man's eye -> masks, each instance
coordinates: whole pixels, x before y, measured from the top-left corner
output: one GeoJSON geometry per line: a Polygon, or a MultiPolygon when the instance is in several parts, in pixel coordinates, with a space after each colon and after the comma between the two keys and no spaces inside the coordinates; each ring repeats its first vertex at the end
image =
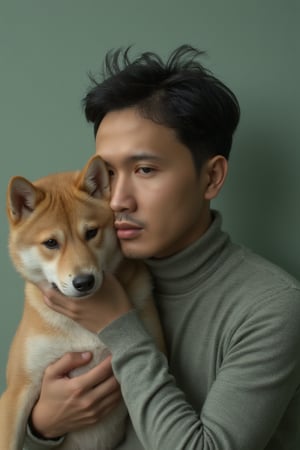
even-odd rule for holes
{"type": "Polygon", "coordinates": [[[92,239],[97,235],[98,231],[98,229],[97,228],[94,228],[87,230],[85,234],[85,238],[87,241],[92,239]]]}
{"type": "Polygon", "coordinates": [[[138,173],[139,172],[143,174],[148,174],[154,171],[154,169],[149,167],[141,167],[138,169],[138,173]]]}
{"type": "Polygon", "coordinates": [[[52,250],[54,249],[58,249],[59,247],[59,245],[56,239],[49,239],[45,241],[44,240],[43,245],[47,248],[52,250]]]}

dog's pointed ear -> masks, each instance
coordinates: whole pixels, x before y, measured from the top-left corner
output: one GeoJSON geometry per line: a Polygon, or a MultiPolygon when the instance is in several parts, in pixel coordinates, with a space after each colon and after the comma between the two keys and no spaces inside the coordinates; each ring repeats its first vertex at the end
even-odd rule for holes
{"type": "Polygon", "coordinates": [[[7,210],[8,216],[11,222],[15,224],[23,219],[27,218],[33,211],[37,205],[43,198],[43,193],[31,183],[31,182],[24,178],[19,176],[14,176],[10,181],[8,186],[7,195],[7,210]]]}
{"type": "Polygon", "coordinates": [[[107,169],[103,160],[98,156],[93,156],[88,162],[80,173],[79,178],[76,184],[79,189],[87,193],[91,196],[97,198],[108,198],[110,193],[109,184],[109,177],[107,169]]]}

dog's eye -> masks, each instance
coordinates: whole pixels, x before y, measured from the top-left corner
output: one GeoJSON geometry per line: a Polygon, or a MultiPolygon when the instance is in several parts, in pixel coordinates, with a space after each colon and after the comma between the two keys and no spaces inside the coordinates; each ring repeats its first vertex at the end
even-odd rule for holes
{"type": "Polygon", "coordinates": [[[94,228],[87,230],[85,234],[85,238],[87,241],[90,240],[96,236],[98,232],[98,229],[97,228],[94,228]]]}
{"type": "Polygon", "coordinates": [[[43,243],[44,246],[49,249],[57,249],[59,248],[59,244],[58,244],[57,240],[54,239],[50,239],[44,242],[43,243]]]}

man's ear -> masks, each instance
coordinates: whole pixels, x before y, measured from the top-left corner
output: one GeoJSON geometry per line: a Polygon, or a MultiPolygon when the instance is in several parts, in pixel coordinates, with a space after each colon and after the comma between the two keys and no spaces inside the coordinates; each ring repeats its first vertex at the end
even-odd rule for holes
{"type": "Polygon", "coordinates": [[[228,167],[228,162],[226,158],[221,155],[217,155],[206,162],[205,169],[207,183],[205,192],[203,197],[207,200],[211,200],[217,197],[223,185],[227,175],[228,167]]]}

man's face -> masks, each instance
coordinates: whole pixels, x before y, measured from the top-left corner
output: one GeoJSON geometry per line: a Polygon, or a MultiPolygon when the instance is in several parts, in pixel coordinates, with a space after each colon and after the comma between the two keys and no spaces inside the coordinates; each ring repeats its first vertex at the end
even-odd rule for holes
{"type": "Polygon", "coordinates": [[[111,207],[115,213],[116,219],[115,225],[123,253],[132,258],[167,257],[183,249],[204,233],[209,225],[210,218],[209,209],[209,201],[204,199],[207,182],[205,168],[197,175],[190,150],[179,142],[173,130],[144,118],[133,108],[129,108],[108,113],[101,122],[96,137],[96,153],[102,157],[106,163],[110,174],[111,186],[111,207]]]}

